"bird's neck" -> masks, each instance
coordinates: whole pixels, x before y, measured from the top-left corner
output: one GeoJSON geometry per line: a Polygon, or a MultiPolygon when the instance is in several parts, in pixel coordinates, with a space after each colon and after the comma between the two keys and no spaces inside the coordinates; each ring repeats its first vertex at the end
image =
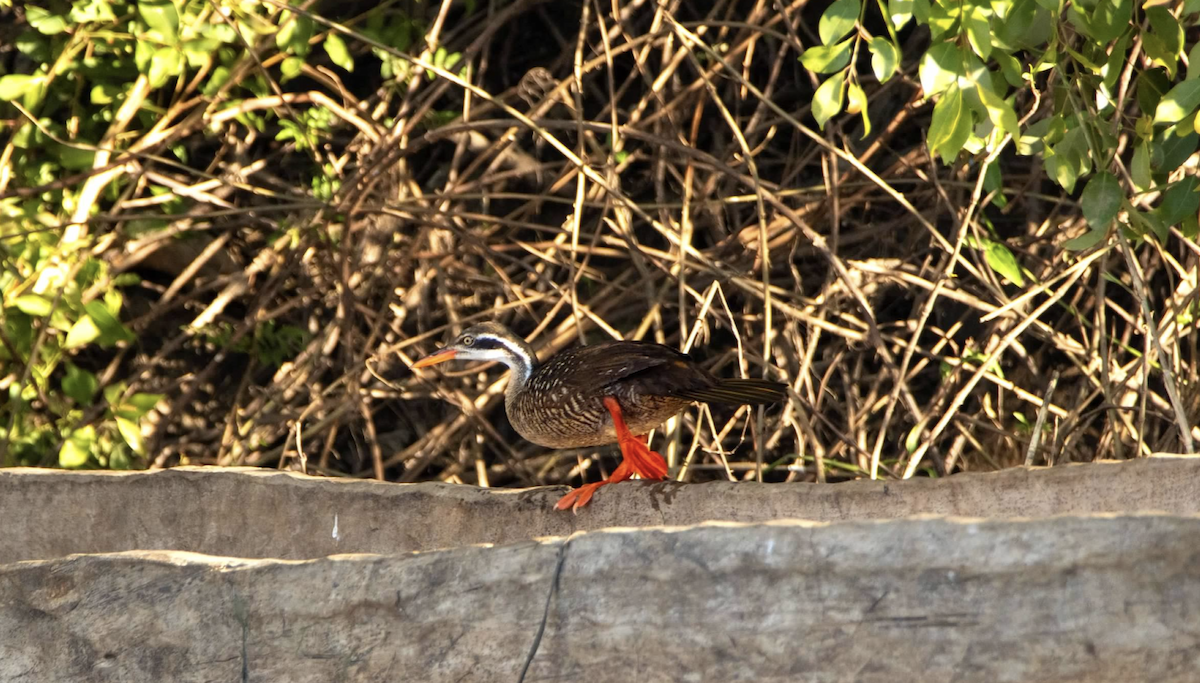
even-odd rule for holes
{"type": "Polygon", "coordinates": [[[506,391],[506,403],[526,389],[533,374],[538,365],[538,360],[535,352],[529,344],[520,338],[512,338],[502,340],[503,347],[506,352],[502,361],[511,371],[506,391]]]}

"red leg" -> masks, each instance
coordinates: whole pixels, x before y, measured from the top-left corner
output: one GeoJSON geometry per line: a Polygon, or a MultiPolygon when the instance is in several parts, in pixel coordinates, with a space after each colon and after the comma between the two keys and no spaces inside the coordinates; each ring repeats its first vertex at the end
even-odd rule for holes
{"type": "Polygon", "coordinates": [[[612,417],[623,459],[618,467],[608,479],[584,485],[568,493],[556,503],[555,508],[559,510],[571,509],[576,510],[588,504],[596,491],[602,486],[627,480],[635,474],[646,480],[663,480],[667,473],[667,466],[664,458],[659,454],[649,449],[645,435],[636,436],[631,433],[625,421],[618,401],[613,397],[604,397],[604,403],[612,417]]]}
{"type": "Polygon", "coordinates": [[[618,439],[618,443],[625,461],[630,463],[634,473],[647,480],[663,480],[667,473],[667,466],[664,458],[659,454],[649,449],[647,443],[645,435],[635,436],[629,429],[624,419],[619,403],[616,397],[604,397],[604,404],[611,414],[618,439]]]}

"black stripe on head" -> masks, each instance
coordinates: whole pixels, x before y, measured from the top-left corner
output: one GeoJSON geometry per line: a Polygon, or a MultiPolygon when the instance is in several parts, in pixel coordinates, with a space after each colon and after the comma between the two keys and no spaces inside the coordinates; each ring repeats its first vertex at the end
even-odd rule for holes
{"type": "Polygon", "coordinates": [[[501,348],[506,346],[503,342],[495,338],[486,336],[476,336],[472,348],[483,350],[491,350],[501,348]]]}

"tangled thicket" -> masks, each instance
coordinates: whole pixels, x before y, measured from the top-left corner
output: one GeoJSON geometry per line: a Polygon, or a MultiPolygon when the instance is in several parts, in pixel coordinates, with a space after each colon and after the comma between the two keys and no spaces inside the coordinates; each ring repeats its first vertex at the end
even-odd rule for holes
{"type": "MultiPolygon", "coordinates": [[[[305,465],[309,471],[404,481],[440,480],[497,486],[571,483],[608,474],[616,448],[550,452],[522,441],[506,422],[499,368],[463,367],[415,375],[406,365],[472,322],[497,319],[528,338],[541,354],[606,336],[648,339],[686,349],[719,374],[770,377],[791,383],[791,401],[765,410],[695,407],[667,426],[654,443],[690,482],[725,477],[823,481],[858,476],[908,476],[1180,451],[1200,411],[1195,319],[1199,248],[1178,226],[1161,243],[1116,231],[1088,251],[1067,251],[1063,243],[1088,232],[1083,207],[1049,179],[1036,158],[1009,153],[948,166],[930,157],[925,138],[931,115],[910,57],[887,83],[863,78],[873,128],[865,138],[861,116],[843,113],[818,132],[809,111],[819,81],[797,58],[813,43],[820,10],[801,2],[420,4],[328,3],[301,14],[273,21],[298,25],[217,69],[187,71],[165,88],[151,79],[127,94],[159,117],[122,145],[92,200],[101,211],[71,229],[105,269],[82,295],[85,302],[119,286],[121,320],[136,338],[72,352],[71,366],[129,394],[165,396],[145,422],[142,464],[305,465]],[[984,184],[981,172],[1001,168],[1004,184],[984,184]]],[[[44,450],[8,448],[8,463],[52,462],[71,432],[53,412],[54,397],[32,394],[22,419],[49,426],[44,450]]],[[[103,422],[108,412],[79,402],[75,425],[103,422]]],[[[37,356],[11,353],[7,385],[36,374],[15,359],[37,356]]],[[[927,31],[903,32],[906,48],[920,49],[927,31]]],[[[61,186],[83,187],[87,176],[62,178],[61,186]]],[[[48,375],[49,386],[71,370],[64,364],[48,375]]]]}

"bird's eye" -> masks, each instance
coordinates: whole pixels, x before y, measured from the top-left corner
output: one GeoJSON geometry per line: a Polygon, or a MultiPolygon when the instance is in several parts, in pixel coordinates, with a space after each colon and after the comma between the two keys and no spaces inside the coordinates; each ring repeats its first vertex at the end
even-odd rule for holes
{"type": "Polygon", "coordinates": [[[475,342],[475,338],[471,336],[465,336],[461,338],[460,343],[461,345],[469,347],[469,346],[473,346],[475,342]]]}

